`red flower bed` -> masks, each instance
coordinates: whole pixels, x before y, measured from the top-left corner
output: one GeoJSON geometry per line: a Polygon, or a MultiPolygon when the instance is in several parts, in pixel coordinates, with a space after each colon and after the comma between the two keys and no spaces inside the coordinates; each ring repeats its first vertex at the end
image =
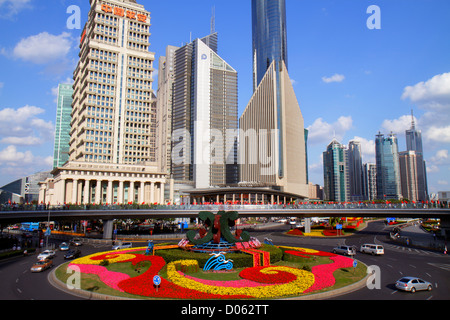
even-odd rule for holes
{"type": "Polygon", "coordinates": [[[164,258],[157,256],[152,256],[136,255],[136,259],[133,259],[133,264],[143,261],[150,261],[152,265],[145,273],[139,276],[131,278],[121,281],[118,285],[120,289],[128,293],[143,296],[163,298],[188,299],[236,299],[245,299],[250,297],[244,296],[226,296],[204,293],[178,286],[170,282],[163,278],[160,286],[157,291],[153,284],[153,277],[158,274],[158,273],[165,264],[164,258]]]}
{"type": "Polygon", "coordinates": [[[329,229],[327,229],[323,231],[323,235],[326,236],[334,236],[343,235],[343,231],[341,230],[329,229]]]}
{"type": "Polygon", "coordinates": [[[296,228],[294,229],[293,229],[287,232],[287,234],[292,235],[299,235],[299,236],[303,235],[303,233],[300,229],[296,228]]]}
{"type": "Polygon", "coordinates": [[[320,251],[313,253],[308,252],[304,251],[290,250],[286,250],[285,253],[301,257],[309,258],[311,256],[319,256],[328,257],[332,257],[336,256],[335,254],[327,252],[320,251]]]}
{"type": "Polygon", "coordinates": [[[281,284],[288,283],[297,279],[295,274],[277,270],[270,273],[266,273],[260,272],[267,268],[266,266],[259,267],[247,268],[241,271],[239,275],[241,278],[261,283],[274,284],[281,284]]]}
{"type": "Polygon", "coordinates": [[[333,286],[335,283],[335,279],[333,273],[337,270],[341,268],[348,268],[353,266],[353,259],[346,257],[337,255],[329,258],[335,263],[315,266],[312,268],[312,272],[315,276],[315,280],[314,284],[310,288],[305,291],[305,293],[311,292],[319,290],[333,286]]]}

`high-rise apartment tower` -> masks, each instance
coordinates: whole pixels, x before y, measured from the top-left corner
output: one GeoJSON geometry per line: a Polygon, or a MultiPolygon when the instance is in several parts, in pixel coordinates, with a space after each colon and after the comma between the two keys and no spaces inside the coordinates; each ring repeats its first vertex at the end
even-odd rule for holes
{"type": "Polygon", "coordinates": [[[88,20],[81,34],[79,61],[74,73],[72,113],[69,160],[64,166],[53,171],[54,179],[52,184],[43,184],[43,188],[50,188],[54,184],[52,203],[162,203],[171,198],[171,192],[165,196],[166,174],[160,170],[161,166],[156,157],[159,141],[156,133],[157,129],[156,98],[152,89],[154,53],[149,52],[150,22],[150,12],[134,0],[90,0],[91,7],[88,20]]]}

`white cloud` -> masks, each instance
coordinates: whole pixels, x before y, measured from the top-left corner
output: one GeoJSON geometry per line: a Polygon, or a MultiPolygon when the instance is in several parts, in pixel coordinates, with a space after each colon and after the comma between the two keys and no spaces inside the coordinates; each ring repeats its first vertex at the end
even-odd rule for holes
{"type": "Polygon", "coordinates": [[[23,152],[19,152],[15,146],[11,145],[0,151],[0,164],[4,164],[7,163],[10,165],[15,166],[19,164],[28,164],[33,163],[33,158],[34,158],[31,152],[29,151],[23,152]]]}
{"type": "Polygon", "coordinates": [[[312,144],[321,143],[329,143],[334,137],[338,140],[342,140],[342,139],[347,131],[352,128],[353,121],[351,116],[341,116],[337,121],[331,124],[326,122],[321,118],[316,119],[312,125],[307,128],[309,132],[308,135],[308,142],[312,144]]]}
{"type": "Polygon", "coordinates": [[[29,105],[17,109],[7,108],[0,110],[0,144],[21,145],[32,145],[41,144],[47,141],[52,141],[54,136],[54,126],[52,122],[44,120],[38,117],[45,112],[45,110],[34,106],[27,106],[29,105]]]}
{"type": "Polygon", "coordinates": [[[442,127],[432,126],[425,130],[424,135],[424,139],[427,141],[432,141],[440,143],[450,143],[450,126],[442,127]]]}
{"type": "Polygon", "coordinates": [[[345,76],[340,74],[334,74],[333,76],[329,77],[323,77],[322,80],[323,82],[328,83],[337,82],[341,82],[345,80],[345,76]]]}
{"type": "Polygon", "coordinates": [[[42,140],[40,138],[32,136],[28,136],[24,137],[6,137],[0,140],[0,144],[20,145],[25,146],[30,146],[40,144],[42,144],[42,140]]]}
{"type": "Polygon", "coordinates": [[[433,163],[444,163],[449,160],[450,160],[449,155],[449,151],[445,149],[443,149],[437,151],[435,156],[431,157],[430,160],[433,163]]]}
{"type": "Polygon", "coordinates": [[[401,99],[409,99],[413,102],[424,102],[428,103],[431,101],[439,102],[445,100],[443,101],[449,102],[450,98],[450,73],[446,73],[437,75],[430,79],[424,82],[421,82],[413,86],[409,86],[405,88],[401,99]]]}
{"type": "Polygon", "coordinates": [[[30,7],[29,5],[31,1],[32,0],[0,0],[0,17],[3,18],[10,18],[14,16],[24,9],[30,7]]]}
{"type": "Polygon", "coordinates": [[[72,41],[70,34],[65,32],[60,35],[53,35],[43,31],[42,33],[23,39],[17,44],[13,51],[14,57],[37,64],[42,64],[53,63],[57,60],[64,60],[71,49],[72,41]]]}
{"type": "Polygon", "coordinates": [[[4,86],[4,83],[2,82],[0,82],[0,88],[1,90],[4,86]]]}
{"type": "MultiPolygon", "coordinates": [[[[384,120],[381,126],[381,131],[384,132],[388,133],[392,132],[401,135],[405,134],[405,131],[410,129],[412,124],[412,120],[411,115],[403,115],[397,119],[393,119],[393,120],[388,119],[384,120]]],[[[418,120],[414,117],[416,124],[417,124],[418,120]]]]}

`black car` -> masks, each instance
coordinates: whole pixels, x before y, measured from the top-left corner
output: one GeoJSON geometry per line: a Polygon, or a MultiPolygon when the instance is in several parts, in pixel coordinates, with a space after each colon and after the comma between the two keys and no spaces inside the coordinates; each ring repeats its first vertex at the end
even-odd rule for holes
{"type": "Polygon", "coordinates": [[[64,256],[65,259],[73,259],[79,257],[81,255],[81,251],[77,249],[73,249],[75,250],[69,250],[64,256]]]}

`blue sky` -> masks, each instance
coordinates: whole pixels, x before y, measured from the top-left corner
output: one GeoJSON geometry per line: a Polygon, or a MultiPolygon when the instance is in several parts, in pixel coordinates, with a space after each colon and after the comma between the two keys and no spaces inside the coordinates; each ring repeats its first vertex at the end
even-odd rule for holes
{"type": "MultiPolygon", "coordinates": [[[[305,120],[305,126],[310,130],[309,151],[309,175],[312,182],[323,185],[323,174],[321,154],[335,136],[343,145],[356,138],[363,143],[363,162],[374,162],[374,137],[380,131],[388,135],[391,131],[397,134],[401,151],[405,150],[405,130],[409,128],[411,121],[410,113],[413,108],[417,126],[423,134],[430,192],[450,190],[450,42],[447,34],[450,29],[450,0],[287,0],[287,12],[289,73],[305,120]],[[366,9],[371,5],[378,5],[381,13],[381,29],[369,29],[366,23],[370,16],[366,9]]],[[[70,80],[78,59],[80,30],[67,28],[68,6],[77,5],[81,10],[81,27],[86,22],[89,6],[89,0],[0,0],[0,186],[31,173],[52,169],[53,139],[56,110],[55,91],[58,84],[70,80]]],[[[239,109],[241,114],[252,94],[251,2],[242,0],[138,0],[151,14],[150,50],[156,54],[155,69],[159,55],[164,55],[166,45],[178,46],[209,33],[212,6],[216,13],[216,30],[219,34],[219,55],[239,72],[239,109]]]]}

